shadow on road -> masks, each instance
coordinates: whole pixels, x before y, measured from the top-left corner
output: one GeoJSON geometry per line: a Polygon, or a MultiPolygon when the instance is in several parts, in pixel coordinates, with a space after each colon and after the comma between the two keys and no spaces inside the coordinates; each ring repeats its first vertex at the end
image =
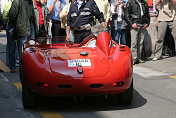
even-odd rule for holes
{"type": "Polygon", "coordinates": [[[120,104],[115,105],[109,104],[105,96],[91,96],[85,97],[83,101],[81,102],[75,102],[72,97],[64,97],[46,98],[41,98],[39,103],[37,107],[31,110],[38,111],[50,111],[54,110],[54,111],[58,110],[60,112],[84,112],[105,111],[116,110],[131,109],[140,107],[146,104],[147,103],[147,99],[144,98],[140,93],[135,90],[134,91],[134,95],[133,100],[131,105],[126,105],[128,106],[122,105],[118,105],[120,104]]]}

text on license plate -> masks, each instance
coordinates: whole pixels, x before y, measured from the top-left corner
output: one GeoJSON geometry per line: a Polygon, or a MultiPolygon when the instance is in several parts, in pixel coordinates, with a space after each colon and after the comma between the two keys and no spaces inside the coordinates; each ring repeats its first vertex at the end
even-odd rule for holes
{"type": "Polygon", "coordinates": [[[67,60],[68,62],[68,67],[72,67],[81,66],[91,66],[91,64],[90,59],[75,59],[73,60],[67,60]]]}

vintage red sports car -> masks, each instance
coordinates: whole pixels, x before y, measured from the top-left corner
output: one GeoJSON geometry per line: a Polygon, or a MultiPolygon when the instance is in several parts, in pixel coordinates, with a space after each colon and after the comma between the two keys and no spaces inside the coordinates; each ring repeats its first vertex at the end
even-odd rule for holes
{"type": "MultiPolygon", "coordinates": [[[[28,108],[32,107],[36,105],[36,100],[38,95],[43,96],[49,96],[72,95],[102,95],[102,94],[110,96],[113,95],[117,96],[118,100],[117,101],[121,104],[131,104],[133,96],[133,71],[132,56],[129,48],[123,45],[119,45],[111,39],[111,36],[106,32],[101,32],[97,38],[92,35],[88,37],[80,44],[61,43],[53,44],[39,44],[35,42],[35,44],[31,46],[29,42],[26,43],[22,56],[22,65],[20,71],[20,75],[22,86],[22,99],[24,108],[28,108]]],[[[63,37],[59,39],[61,41],[63,37]]]]}

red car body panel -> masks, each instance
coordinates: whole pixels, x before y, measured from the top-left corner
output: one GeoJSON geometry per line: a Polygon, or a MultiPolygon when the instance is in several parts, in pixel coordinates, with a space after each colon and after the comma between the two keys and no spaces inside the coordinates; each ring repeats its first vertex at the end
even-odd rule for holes
{"type": "Polygon", "coordinates": [[[24,77],[24,80],[32,91],[40,95],[46,96],[69,95],[74,95],[101,94],[118,94],[123,92],[127,90],[130,86],[132,81],[133,70],[132,59],[131,61],[132,56],[130,50],[127,46],[119,45],[111,40],[110,34],[103,32],[98,37],[96,41],[96,47],[79,47],[78,43],[71,46],[67,44],[56,44],[36,45],[27,47],[24,51],[22,57],[22,65],[24,77]],[[76,59],[90,59],[91,66],[82,66],[83,73],[78,73],[78,66],[68,67],[68,60],[74,60],[76,59]],[[117,82],[123,82],[123,86],[113,86],[117,82]],[[88,52],[88,55],[81,55],[80,52],[84,52],[82,51],[88,52]]]}

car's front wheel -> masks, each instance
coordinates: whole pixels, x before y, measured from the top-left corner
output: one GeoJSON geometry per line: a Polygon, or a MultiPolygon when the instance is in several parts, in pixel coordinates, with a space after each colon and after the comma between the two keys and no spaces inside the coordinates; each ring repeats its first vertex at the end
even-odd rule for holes
{"type": "Polygon", "coordinates": [[[130,86],[124,93],[119,94],[118,97],[119,104],[124,105],[130,105],[132,101],[133,97],[133,79],[130,86]]]}
{"type": "Polygon", "coordinates": [[[22,87],[22,100],[24,108],[31,108],[35,106],[36,104],[37,99],[37,95],[26,86],[24,84],[22,87]]]}

